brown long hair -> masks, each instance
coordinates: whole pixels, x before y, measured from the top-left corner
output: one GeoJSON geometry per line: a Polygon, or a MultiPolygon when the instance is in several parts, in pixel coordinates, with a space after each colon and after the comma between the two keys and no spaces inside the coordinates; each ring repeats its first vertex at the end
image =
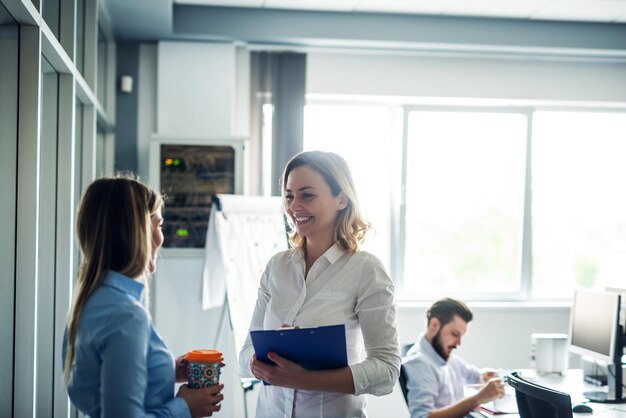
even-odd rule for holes
{"type": "MultiPolygon", "coordinates": [[[[281,178],[281,188],[283,192],[283,204],[285,212],[287,211],[287,202],[285,198],[285,189],[288,177],[291,171],[298,167],[307,166],[321,174],[331,190],[334,197],[338,196],[342,191],[348,201],[347,206],[338,213],[335,229],[335,242],[343,249],[353,252],[357,250],[370,226],[360,212],[356,191],[350,170],[346,161],[336,153],[319,151],[307,151],[295,155],[287,164],[281,178]]],[[[305,243],[305,238],[300,236],[292,224],[292,232],[289,237],[293,248],[301,248],[305,243]]],[[[290,217],[286,217],[290,223],[290,217]]]]}
{"type": "Polygon", "coordinates": [[[126,175],[98,179],[90,184],[81,200],[77,216],[77,235],[83,257],[79,270],[75,295],[68,319],[67,342],[67,353],[64,368],[64,379],[68,382],[74,355],[74,344],[80,317],[87,300],[102,283],[108,271],[115,271],[140,281],[147,287],[147,278],[152,251],[151,216],[163,206],[162,196],[136,179],[126,175]]]}

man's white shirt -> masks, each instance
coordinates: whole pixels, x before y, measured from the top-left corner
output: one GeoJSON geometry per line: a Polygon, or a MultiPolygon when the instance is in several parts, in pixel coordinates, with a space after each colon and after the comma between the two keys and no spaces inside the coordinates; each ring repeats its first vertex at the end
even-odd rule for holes
{"type": "Polygon", "coordinates": [[[464,398],[464,385],[480,382],[481,373],[478,368],[468,364],[461,358],[452,353],[447,362],[437,353],[431,343],[422,335],[418,341],[408,352],[403,363],[407,378],[408,402],[411,418],[423,418],[428,416],[429,411],[436,410],[453,404],[464,398]]]}

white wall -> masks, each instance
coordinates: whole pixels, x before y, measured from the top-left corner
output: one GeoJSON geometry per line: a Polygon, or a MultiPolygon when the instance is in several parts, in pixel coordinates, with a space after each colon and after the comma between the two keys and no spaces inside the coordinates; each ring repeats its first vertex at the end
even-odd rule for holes
{"type": "Polygon", "coordinates": [[[227,315],[222,317],[222,308],[203,310],[201,298],[203,257],[192,252],[187,255],[171,256],[165,249],[157,265],[157,272],[151,284],[153,307],[153,319],[157,330],[175,356],[181,355],[192,349],[218,349],[223,353],[226,365],[222,370],[220,382],[225,384],[224,393],[225,399],[219,416],[230,417],[244,417],[243,392],[236,371],[236,355],[234,349],[234,342],[227,315]]]}
{"type": "Polygon", "coordinates": [[[170,135],[182,137],[226,137],[232,135],[234,124],[236,59],[234,44],[215,44],[203,42],[160,42],[158,48],[157,126],[157,133],[161,135],[170,135]]]}
{"type": "Polygon", "coordinates": [[[430,97],[491,98],[530,100],[563,100],[626,103],[626,59],[621,62],[579,61],[550,60],[501,58],[421,55],[415,54],[394,55],[386,54],[312,52],[307,55],[307,93],[323,94],[378,95],[430,97]]]}

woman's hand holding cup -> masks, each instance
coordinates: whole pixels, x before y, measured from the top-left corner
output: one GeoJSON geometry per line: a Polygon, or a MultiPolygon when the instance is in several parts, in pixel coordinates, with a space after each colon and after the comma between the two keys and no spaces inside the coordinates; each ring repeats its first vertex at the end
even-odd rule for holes
{"type": "Polygon", "coordinates": [[[191,415],[193,418],[210,416],[221,409],[221,405],[220,403],[224,397],[221,392],[224,386],[223,384],[219,384],[204,388],[192,389],[186,383],[180,387],[176,397],[181,397],[187,404],[191,415]]]}
{"type": "Polygon", "coordinates": [[[223,399],[221,392],[224,386],[218,382],[222,367],[224,366],[222,353],[217,350],[194,350],[176,359],[176,382],[188,381],[186,385],[182,385],[177,395],[185,400],[193,417],[211,416],[213,412],[219,411],[221,407],[220,403],[223,399]]]}

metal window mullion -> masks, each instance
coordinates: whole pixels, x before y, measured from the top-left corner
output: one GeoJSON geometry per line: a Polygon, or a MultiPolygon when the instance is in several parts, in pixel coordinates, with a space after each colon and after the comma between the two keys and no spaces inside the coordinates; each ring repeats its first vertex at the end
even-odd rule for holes
{"type": "Polygon", "coordinates": [[[58,99],[59,75],[55,70],[47,73],[44,67],[42,73],[40,104],[40,155],[39,202],[38,253],[37,308],[37,342],[36,346],[37,356],[37,379],[36,414],[37,418],[52,417],[53,397],[54,313],[54,294],[56,254],[56,213],[57,181],[58,99]]]}
{"type": "Polygon", "coordinates": [[[404,270],[406,241],[406,188],[407,174],[408,124],[408,117],[410,110],[405,107],[403,109],[401,152],[401,170],[399,182],[399,189],[394,187],[395,195],[392,199],[396,204],[391,213],[392,224],[391,251],[391,275],[395,283],[397,291],[402,293],[405,281],[404,270]]]}
{"type": "Polygon", "coordinates": [[[56,270],[54,324],[55,331],[54,338],[54,417],[68,417],[70,405],[63,379],[63,366],[61,354],[64,331],[67,317],[71,303],[74,272],[74,228],[75,198],[75,113],[75,84],[73,75],[61,74],[59,82],[59,111],[57,173],[58,177],[57,190],[57,199],[56,270]]]}
{"type": "Polygon", "coordinates": [[[533,112],[529,110],[526,114],[527,118],[526,155],[524,199],[523,218],[522,244],[521,259],[521,284],[521,294],[523,299],[530,299],[532,291],[532,151],[532,136],[533,112]]]}
{"type": "Polygon", "coordinates": [[[23,417],[35,417],[35,411],[37,372],[36,348],[37,344],[37,300],[39,243],[38,242],[39,216],[40,136],[39,109],[40,105],[41,29],[36,26],[20,26],[20,34],[18,127],[17,217],[16,264],[15,307],[15,326],[14,366],[19,372],[14,375],[13,397],[14,401],[14,416],[23,417]]]}

